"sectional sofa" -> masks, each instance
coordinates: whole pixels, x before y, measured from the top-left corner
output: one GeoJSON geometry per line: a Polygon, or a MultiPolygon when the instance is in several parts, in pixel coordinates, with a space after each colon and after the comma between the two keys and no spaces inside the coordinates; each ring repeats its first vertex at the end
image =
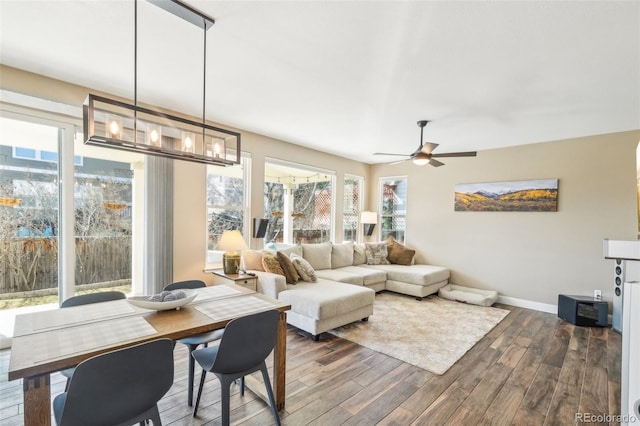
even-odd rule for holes
{"type": "MultiPolygon", "coordinates": [[[[390,263],[385,250],[377,255],[371,255],[373,245],[348,243],[336,244],[327,242],[319,244],[303,244],[289,247],[279,251],[291,258],[302,257],[313,269],[316,281],[294,281],[277,272],[266,270],[263,260],[264,251],[244,250],[243,255],[246,269],[258,277],[257,291],[291,304],[292,308],[287,314],[288,323],[311,334],[315,341],[322,332],[359,320],[366,320],[373,314],[375,293],[384,290],[388,290],[413,296],[420,300],[425,296],[435,293],[448,283],[450,273],[448,269],[440,266],[390,263]]],[[[387,243],[376,243],[378,249],[387,243]]]]}

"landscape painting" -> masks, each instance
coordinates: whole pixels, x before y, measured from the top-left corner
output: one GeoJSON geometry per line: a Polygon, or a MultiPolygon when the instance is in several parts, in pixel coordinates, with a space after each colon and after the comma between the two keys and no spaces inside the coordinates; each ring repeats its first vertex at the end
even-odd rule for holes
{"type": "Polygon", "coordinates": [[[545,179],[543,180],[535,180],[500,182],[464,184],[456,184],[455,189],[455,211],[517,211],[540,212],[557,211],[558,179],[545,179]]]}

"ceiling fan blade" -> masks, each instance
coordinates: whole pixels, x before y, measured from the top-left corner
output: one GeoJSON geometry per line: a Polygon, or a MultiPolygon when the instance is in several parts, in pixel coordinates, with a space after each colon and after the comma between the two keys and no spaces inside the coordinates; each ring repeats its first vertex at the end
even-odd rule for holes
{"type": "Polygon", "coordinates": [[[402,163],[409,160],[409,158],[407,158],[407,159],[395,161],[394,162],[386,163],[388,165],[393,165],[397,164],[402,163]]]}
{"type": "Polygon", "coordinates": [[[430,165],[435,167],[439,167],[444,165],[445,164],[441,162],[432,158],[429,162],[430,165]]]}
{"type": "Polygon", "coordinates": [[[403,156],[407,157],[409,156],[405,154],[387,153],[381,153],[375,152],[377,153],[373,153],[373,155],[381,155],[398,156],[403,156]]]}
{"type": "Polygon", "coordinates": [[[478,153],[474,151],[471,152],[462,152],[446,153],[432,154],[432,157],[475,157],[478,153]]]}
{"type": "Polygon", "coordinates": [[[421,150],[424,153],[429,154],[439,146],[437,143],[425,142],[421,150]]]}

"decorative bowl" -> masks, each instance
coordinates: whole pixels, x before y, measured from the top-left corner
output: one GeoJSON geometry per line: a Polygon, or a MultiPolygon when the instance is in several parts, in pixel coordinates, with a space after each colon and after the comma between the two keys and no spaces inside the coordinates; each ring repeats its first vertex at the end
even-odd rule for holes
{"type": "Polygon", "coordinates": [[[138,307],[147,309],[158,310],[158,311],[175,309],[179,310],[183,306],[193,301],[197,296],[197,292],[192,290],[179,290],[185,292],[187,297],[168,301],[151,301],[149,296],[140,296],[130,297],[126,300],[131,304],[138,307]]]}

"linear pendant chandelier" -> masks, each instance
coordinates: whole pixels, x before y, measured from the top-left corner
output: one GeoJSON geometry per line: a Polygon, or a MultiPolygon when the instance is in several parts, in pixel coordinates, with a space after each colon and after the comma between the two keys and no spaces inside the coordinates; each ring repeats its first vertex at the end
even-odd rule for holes
{"type": "Polygon", "coordinates": [[[195,162],[223,166],[228,166],[241,163],[241,137],[239,133],[206,124],[205,116],[206,82],[206,41],[207,30],[215,23],[214,19],[177,0],[147,0],[151,3],[201,28],[204,34],[204,54],[202,120],[199,122],[167,114],[137,105],[137,0],[134,0],[134,105],[89,93],[83,105],[83,123],[85,144],[94,145],[195,162]]]}

